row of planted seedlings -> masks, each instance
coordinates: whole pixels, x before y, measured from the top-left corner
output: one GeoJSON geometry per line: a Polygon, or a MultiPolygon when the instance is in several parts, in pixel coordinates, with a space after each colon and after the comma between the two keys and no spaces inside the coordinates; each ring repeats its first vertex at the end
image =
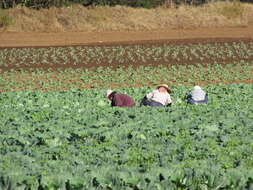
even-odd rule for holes
{"type": "Polygon", "coordinates": [[[129,45],[121,46],[123,45],[105,46],[87,46],[65,47],[32,48],[0,48],[0,68],[12,67],[33,66],[35,67],[44,65],[51,66],[80,65],[96,65],[98,66],[102,64],[110,65],[111,64],[122,65],[145,63],[152,63],[157,62],[168,63],[184,63],[207,62],[222,62],[234,60],[253,60],[253,42],[229,42],[225,43],[209,43],[203,44],[199,43],[193,44],[170,44],[148,45],[129,45]]]}
{"type": "Polygon", "coordinates": [[[204,65],[200,64],[192,65],[176,65],[168,66],[164,65],[152,66],[146,66],[132,67],[134,66],[113,68],[109,67],[100,67],[92,69],[73,69],[43,70],[39,69],[31,71],[27,70],[22,70],[18,71],[14,70],[2,73],[0,77],[0,90],[3,91],[15,90],[38,89],[51,90],[77,88],[94,88],[107,86],[108,87],[113,88],[121,86],[127,87],[132,86],[136,86],[155,85],[159,83],[178,84],[192,85],[196,84],[223,83],[237,83],[241,82],[246,83],[253,83],[253,62],[240,61],[233,64],[211,64],[204,65]]]}

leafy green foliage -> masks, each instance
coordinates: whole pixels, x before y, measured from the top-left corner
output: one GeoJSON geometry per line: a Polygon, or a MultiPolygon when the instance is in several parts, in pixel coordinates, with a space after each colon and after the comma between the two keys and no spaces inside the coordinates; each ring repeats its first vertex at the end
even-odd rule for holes
{"type": "MultiPolygon", "coordinates": [[[[186,105],[183,97],[191,88],[186,86],[170,86],[173,90],[172,98],[174,103],[172,107],[153,108],[147,107],[121,108],[111,108],[108,101],[103,96],[105,89],[84,90],[74,89],[66,91],[53,92],[31,91],[5,92],[0,94],[1,101],[0,122],[0,189],[7,189],[162,189],[233,189],[250,190],[253,186],[253,156],[252,132],[253,114],[253,88],[252,84],[211,85],[203,87],[209,94],[209,103],[205,105],[186,105]]],[[[147,87],[139,88],[124,88],[116,90],[129,94],[138,102],[147,92],[153,89],[147,87]]]]}

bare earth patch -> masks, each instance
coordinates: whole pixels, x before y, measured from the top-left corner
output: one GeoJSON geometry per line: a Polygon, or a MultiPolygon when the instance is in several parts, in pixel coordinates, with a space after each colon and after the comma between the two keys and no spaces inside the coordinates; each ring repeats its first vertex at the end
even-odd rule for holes
{"type": "Polygon", "coordinates": [[[135,32],[126,31],[122,32],[64,32],[52,33],[30,32],[0,32],[0,47],[31,47],[64,46],[85,45],[89,45],[122,44],[137,43],[151,41],[180,41],[184,40],[189,41],[205,42],[210,40],[215,41],[220,40],[217,38],[223,38],[230,39],[243,38],[253,39],[253,27],[247,27],[243,28],[203,28],[191,30],[189,29],[174,30],[170,29],[166,30],[141,31],[135,32]]]}

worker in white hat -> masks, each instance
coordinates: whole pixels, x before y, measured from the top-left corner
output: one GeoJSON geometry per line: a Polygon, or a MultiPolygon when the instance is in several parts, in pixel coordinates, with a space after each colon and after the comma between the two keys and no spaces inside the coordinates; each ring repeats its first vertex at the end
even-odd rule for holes
{"type": "Polygon", "coordinates": [[[171,92],[167,84],[161,84],[156,87],[156,89],[149,93],[145,96],[141,103],[141,105],[148,106],[166,106],[171,105],[172,101],[169,93],[171,92]]]}
{"type": "Polygon", "coordinates": [[[202,89],[200,86],[196,85],[197,86],[194,86],[192,91],[187,95],[186,100],[187,98],[187,103],[191,104],[198,103],[207,103],[208,101],[208,97],[207,93],[203,90],[202,89]]]}

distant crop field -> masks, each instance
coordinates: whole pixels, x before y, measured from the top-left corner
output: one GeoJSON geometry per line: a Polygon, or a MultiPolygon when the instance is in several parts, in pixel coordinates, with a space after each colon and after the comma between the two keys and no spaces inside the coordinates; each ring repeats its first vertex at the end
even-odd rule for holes
{"type": "Polygon", "coordinates": [[[225,42],[199,43],[193,43],[193,42],[184,44],[184,42],[167,44],[164,42],[160,44],[144,43],[140,45],[112,45],[90,46],[60,47],[26,48],[0,48],[0,68],[4,71],[12,69],[39,68],[65,68],[72,67],[77,68],[84,67],[86,68],[104,66],[114,67],[125,66],[135,66],[151,64],[153,65],[157,65],[161,64],[170,66],[180,64],[180,65],[199,64],[231,63],[235,61],[253,61],[253,40],[244,41],[230,42],[225,42]]]}
{"type": "Polygon", "coordinates": [[[102,189],[111,190],[126,189],[140,190],[145,189],[202,190],[251,190],[253,186],[253,79],[253,43],[249,41],[217,42],[211,43],[188,43],[142,44],[31,48],[0,48],[0,107],[0,189],[7,190],[79,190],[102,189]],[[140,100],[160,83],[167,83],[172,90],[171,96],[173,103],[171,107],[139,107],[140,100]],[[109,88],[128,94],[133,97],[137,105],[131,108],[110,107],[110,101],[104,98],[104,93],[109,88]],[[209,94],[209,103],[201,105],[187,105],[184,97],[198,83],[209,94]]]}

